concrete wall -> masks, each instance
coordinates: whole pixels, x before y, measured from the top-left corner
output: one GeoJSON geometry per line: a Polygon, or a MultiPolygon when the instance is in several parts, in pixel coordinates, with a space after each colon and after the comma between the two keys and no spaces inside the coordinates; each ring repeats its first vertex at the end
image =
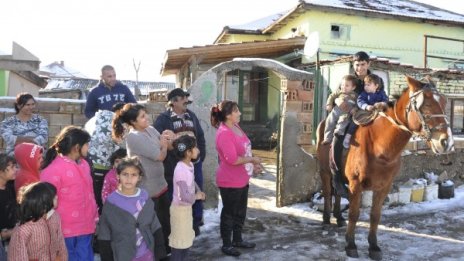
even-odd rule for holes
{"type": "Polygon", "coordinates": [[[31,94],[35,97],[37,97],[39,93],[40,87],[39,87],[35,84],[31,83],[30,81],[25,79],[19,75],[13,72],[9,72],[9,80],[7,96],[15,96],[19,93],[23,92],[27,92],[31,94]]]}
{"type": "Polygon", "coordinates": [[[309,198],[310,191],[314,191],[317,178],[310,174],[315,172],[315,162],[302,151],[299,145],[311,145],[310,139],[312,128],[304,126],[304,122],[312,120],[311,111],[313,107],[309,105],[313,98],[312,92],[309,88],[314,86],[308,82],[313,77],[310,73],[294,69],[273,60],[263,59],[237,59],[232,61],[219,64],[200,76],[189,89],[194,101],[190,108],[194,111],[200,120],[205,134],[208,155],[203,164],[205,190],[208,195],[206,206],[217,206],[217,188],[215,182],[215,173],[218,165],[215,144],[215,137],[216,131],[209,123],[211,106],[219,102],[224,97],[239,96],[229,92],[234,88],[226,88],[225,93],[221,93],[224,89],[221,84],[225,82],[222,77],[228,72],[239,69],[255,67],[264,68],[270,71],[274,71],[276,76],[281,80],[279,92],[284,92],[286,104],[283,104],[283,113],[281,125],[281,148],[279,160],[277,198],[279,206],[298,201],[302,201],[309,198]],[[302,173],[309,173],[309,175],[302,175],[302,173]]]}
{"type": "MultiPolygon", "coordinates": [[[[47,119],[49,127],[49,146],[54,142],[55,138],[61,130],[63,128],[69,125],[75,125],[83,127],[87,120],[84,114],[85,102],[84,100],[63,99],[47,98],[36,98],[37,104],[37,113],[46,119],[47,119]]],[[[15,97],[0,97],[0,122],[7,117],[14,115],[14,105],[15,97]]],[[[164,111],[166,102],[157,102],[153,103],[143,103],[146,107],[151,121],[153,121],[158,115],[164,111]]],[[[1,148],[4,151],[4,143],[0,136],[1,148]]]]}

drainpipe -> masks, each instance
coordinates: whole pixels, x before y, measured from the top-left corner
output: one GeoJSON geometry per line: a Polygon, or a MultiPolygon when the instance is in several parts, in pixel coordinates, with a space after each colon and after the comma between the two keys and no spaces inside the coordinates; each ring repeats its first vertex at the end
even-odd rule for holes
{"type": "Polygon", "coordinates": [[[313,141],[316,141],[317,129],[317,127],[320,121],[320,112],[321,108],[320,103],[320,96],[322,85],[320,69],[320,64],[319,49],[316,54],[316,59],[315,82],[314,94],[313,115],[313,124],[312,137],[311,137],[313,141]]]}

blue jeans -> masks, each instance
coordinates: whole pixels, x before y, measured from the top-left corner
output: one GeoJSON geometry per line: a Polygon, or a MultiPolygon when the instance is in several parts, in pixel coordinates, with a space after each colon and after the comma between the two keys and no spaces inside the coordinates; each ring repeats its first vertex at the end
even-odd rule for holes
{"type": "MultiPolygon", "coordinates": [[[[201,200],[196,200],[192,207],[193,221],[193,226],[196,227],[200,226],[202,222],[203,218],[203,201],[201,200]]],[[[202,191],[203,191],[203,180],[202,167],[202,163],[200,160],[198,163],[194,164],[194,179],[202,191]]]]}
{"type": "Polygon", "coordinates": [[[94,261],[94,255],[92,245],[93,233],[88,235],[84,235],[72,237],[65,238],[65,242],[68,253],[69,261],[94,261]]]}

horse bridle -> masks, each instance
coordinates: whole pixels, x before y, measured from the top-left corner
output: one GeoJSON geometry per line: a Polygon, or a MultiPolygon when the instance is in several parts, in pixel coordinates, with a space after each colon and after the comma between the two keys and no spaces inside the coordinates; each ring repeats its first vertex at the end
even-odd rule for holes
{"type": "MultiPolygon", "coordinates": [[[[389,116],[382,112],[378,113],[382,116],[385,117],[397,126],[403,130],[408,132],[414,135],[430,141],[432,136],[432,132],[441,129],[448,128],[448,122],[447,117],[444,113],[440,114],[428,114],[424,115],[417,106],[417,97],[423,93],[425,88],[431,90],[433,94],[442,97],[433,85],[427,83],[422,89],[410,94],[409,97],[409,103],[406,108],[405,113],[405,118],[407,123],[408,119],[408,116],[411,111],[414,111],[418,116],[422,128],[421,132],[416,132],[412,131],[399,119],[397,115],[396,108],[397,103],[395,100],[394,107],[395,119],[393,119],[389,116]],[[428,126],[427,122],[434,118],[445,118],[446,124],[440,124],[431,128],[428,126]]],[[[443,113],[443,108],[440,107],[443,113]]]]}

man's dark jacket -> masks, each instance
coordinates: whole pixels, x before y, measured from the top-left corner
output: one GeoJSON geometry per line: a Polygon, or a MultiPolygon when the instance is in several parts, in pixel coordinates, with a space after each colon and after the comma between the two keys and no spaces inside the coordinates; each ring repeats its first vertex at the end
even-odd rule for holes
{"type": "MultiPolygon", "coordinates": [[[[196,138],[197,146],[200,151],[200,159],[202,163],[205,159],[206,153],[206,148],[204,134],[199,121],[196,115],[191,111],[187,109],[187,112],[194,125],[194,133],[196,138]]],[[[165,130],[170,130],[174,131],[173,121],[171,120],[172,110],[168,108],[168,110],[159,115],[152,126],[161,134],[165,130]]],[[[175,167],[178,161],[173,152],[168,150],[167,156],[163,163],[164,167],[165,177],[168,183],[171,182],[172,184],[173,175],[175,167]]]]}

